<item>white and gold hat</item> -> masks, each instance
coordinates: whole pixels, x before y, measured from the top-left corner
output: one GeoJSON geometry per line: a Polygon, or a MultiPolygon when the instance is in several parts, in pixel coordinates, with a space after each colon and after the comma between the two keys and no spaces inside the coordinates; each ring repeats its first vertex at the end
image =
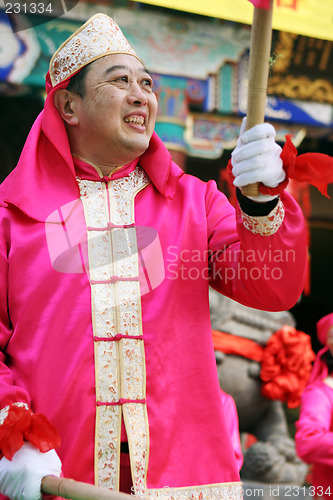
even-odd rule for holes
{"type": "Polygon", "coordinates": [[[54,54],[50,62],[49,71],[51,82],[53,87],[66,79],[88,64],[104,56],[118,53],[131,55],[139,59],[135,52],[130,45],[116,22],[111,18],[105,14],[100,13],[93,16],[67,39],[58,49],[54,54]]]}

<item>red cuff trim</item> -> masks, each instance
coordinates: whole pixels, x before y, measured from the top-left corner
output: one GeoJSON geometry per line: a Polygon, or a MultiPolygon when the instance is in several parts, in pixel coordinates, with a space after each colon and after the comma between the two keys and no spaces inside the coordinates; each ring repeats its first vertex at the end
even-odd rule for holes
{"type": "Polygon", "coordinates": [[[46,452],[60,445],[60,437],[57,431],[43,414],[33,414],[29,408],[24,403],[14,403],[0,411],[8,414],[7,415],[0,426],[0,445],[1,455],[11,460],[16,452],[21,448],[25,441],[30,442],[42,452],[46,452]]]}

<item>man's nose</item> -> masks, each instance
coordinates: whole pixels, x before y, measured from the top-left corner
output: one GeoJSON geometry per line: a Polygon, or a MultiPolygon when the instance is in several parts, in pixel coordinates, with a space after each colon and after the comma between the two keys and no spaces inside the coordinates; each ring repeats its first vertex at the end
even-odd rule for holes
{"type": "Polygon", "coordinates": [[[139,83],[133,82],[130,87],[130,90],[129,94],[128,99],[131,104],[136,104],[143,105],[147,104],[148,100],[148,98],[146,94],[139,83]]]}

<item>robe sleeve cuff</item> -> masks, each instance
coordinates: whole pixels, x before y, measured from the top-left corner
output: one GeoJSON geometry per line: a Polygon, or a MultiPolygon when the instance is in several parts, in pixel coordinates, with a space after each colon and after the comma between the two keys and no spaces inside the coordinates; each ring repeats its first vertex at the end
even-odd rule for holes
{"type": "Polygon", "coordinates": [[[60,445],[60,437],[57,431],[44,415],[40,414],[34,414],[26,403],[21,402],[17,402],[4,407],[0,412],[0,454],[11,460],[16,452],[23,446],[24,442],[29,442],[42,452],[46,452],[60,445]]]}
{"type": "Polygon", "coordinates": [[[279,198],[277,197],[274,199],[267,202],[257,202],[243,195],[240,189],[236,187],[236,194],[238,202],[242,211],[243,212],[250,216],[261,216],[268,215],[275,208],[279,201],[279,198]]]}
{"type": "Polygon", "coordinates": [[[257,216],[252,216],[247,214],[240,208],[241,218],[242,222],[245,228],[254,234],[265,236],[270,236],[274,234],[278,231],[282,224],[284,219],[285,213],[284,206],[281,200],[279,200],[276,206],[271,210],[269,214],[265,215],[257,216]]]}

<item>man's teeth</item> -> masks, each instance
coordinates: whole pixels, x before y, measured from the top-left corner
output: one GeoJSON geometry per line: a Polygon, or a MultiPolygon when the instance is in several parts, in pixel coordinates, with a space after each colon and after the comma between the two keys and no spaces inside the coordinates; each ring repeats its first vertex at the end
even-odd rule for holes
{"type": "Polygon", "coordinates": [[[144,124],[144,117],[138,116],[132,116],[130,117],[126,117],[124,121],[127,123],[134,123],[142,125],[144,124]]]}

